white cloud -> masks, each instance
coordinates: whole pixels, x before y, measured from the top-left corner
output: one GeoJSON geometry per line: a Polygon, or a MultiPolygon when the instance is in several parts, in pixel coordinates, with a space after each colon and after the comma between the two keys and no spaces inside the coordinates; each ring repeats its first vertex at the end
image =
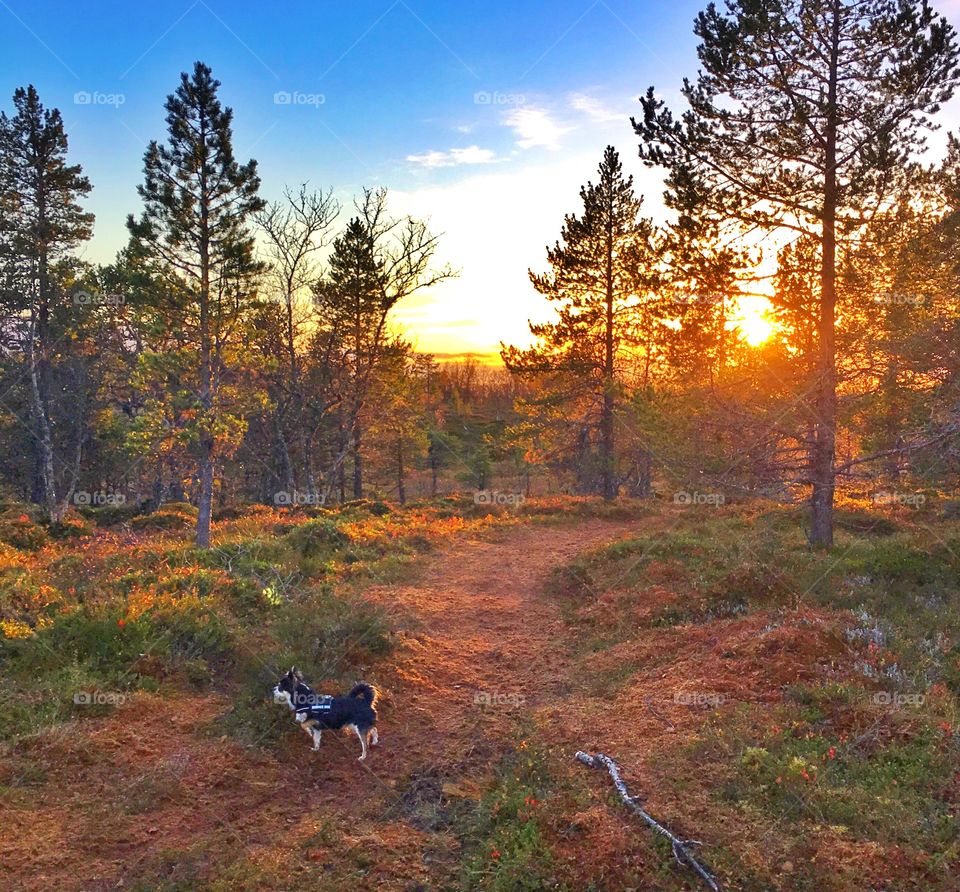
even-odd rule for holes
{"type": "Polygon", "coordinates": [[[588,95],[580,93],[575,93],[570,95],[570,105],[573,109],[586,115],[593,121],[598,123],[615,122],[622,122],[628,119],[628,115],[610,109],[597,99],[588,95]]]}
{"type": "MultiPolygon", "coordinates": [[[[462,170],[463,177],[452,182],[391,191],[392,212],[429,219],[430,230],[440,235],[436,265],[447,263],[460,270],[459,277],[403,302],[396,312],[396,321],[424,350],[440,352],[495,351],[500,340],[523,346],[531,342],[527,319],[542,321],[551,318],[551,307],[531,286],[527,273],[528,267],[542,272],[546,267],[546,247],[557,239],[566,213],[580,211],[579,186],[594,177],[603,152],[603,140],[593,140],[590,145],[525,164],[529,156],[521,156],[515,164],[462,170]],[[463,325],[461,320],[476,320],[476,324],[463,325]]],[[[637,190],[646,192],[652,199],[645,207],[646,215],[662,215],[657,197],[662,190],[662,178],[632,157],[623,158],[626,169],[637,177],[637,190]]]]}
{"type": "Polygon", "coordinates": [[[535,107],[520,107],[511,110],[505,114],[503,119],[506,126],[511,127],[518,138],[517,145],[524,149],[543,147],[550,149],[560,149],[560,137],[574,129],[555,122],[547,109],[535,107]]]}
{"type": "Polygon", "coordinates": [[[474,145],[464,148],[454,148],[446,152],[435,150],[418,155],[407,155],[406,160],[414,164],[428,168],[436,168],[469,165],[490,164],[499,160],[493,150],[474,145]]]}

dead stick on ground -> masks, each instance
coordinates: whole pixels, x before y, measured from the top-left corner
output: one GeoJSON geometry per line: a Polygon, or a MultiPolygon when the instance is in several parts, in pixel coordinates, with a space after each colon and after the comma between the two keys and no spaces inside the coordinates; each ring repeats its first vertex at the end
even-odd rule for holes
{"type": "Polygon", "coordinates": [[[619,769],[615,761],[600,752],[593,756],[579,750],[575,756],[577,760],[589,767],[605,767],[609,774],[617,791],[624,803],[650,827],[670,841],[674,857],[678,863],[685,864],[696,872],[713,892],[720,892],[720,888],[713,876],[700,864],[690,850],[694,846],[701,844],[694,840],[683,840],[677,837],[637,804],[636,798],[629,794],[626,785],[620,776],[619,769]]]}

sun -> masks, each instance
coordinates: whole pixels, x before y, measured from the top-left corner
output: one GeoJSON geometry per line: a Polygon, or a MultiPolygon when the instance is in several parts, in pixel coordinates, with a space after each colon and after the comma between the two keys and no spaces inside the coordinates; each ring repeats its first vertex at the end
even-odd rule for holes
{"type": "Polygon", "coordinates": [[[738,315],[731,320],[731,326],[739,331],[745,342],[752,347],[759,347],[768,340],[773,333],[774,327],[769,315],[771,306],[767,298],[741,298],[738,307],[738,315]]]}

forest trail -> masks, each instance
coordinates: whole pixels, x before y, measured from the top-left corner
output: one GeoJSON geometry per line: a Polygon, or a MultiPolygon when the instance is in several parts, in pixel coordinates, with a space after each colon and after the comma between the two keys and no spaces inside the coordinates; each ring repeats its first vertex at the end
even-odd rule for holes
{"type": "Polygon", "coordinates": [[[594,520],[560,527],[520,526],[491,541],[459,541],[429,562],[416,584],[404,586],[377,586],[366,597],[413,616],[422,626],[406,639],[391,661],[387,684],[396,697],[390,714],[394,737],[400,736],[402,750],[414,744],[421,756],[429,755],[436,765],[469,762],[478,749],[516,732],[538,708],[570,689],[569,658],[563,642],[568,633],[557,606],[542,594],[547,575],[585,551],[607,544],[640,527],[638,522],[625,523],[594,520]]]}
{"type": "Polygon", "coordinates": [[[429,889],[457,874],[458,847],[439,816],[448,800],[477,798],[484,779],[531,725],[535,710],[561,700],[572,685],[560,609],[541,593],[548,574],[580,553],[623,537],[649,522],[589,520],[575,525],[520,525],[498,533],[491,540],[459,539],[426,557],[414,584],[374,586],[364,596],[399,616],[406,627],[395,650],[366,673],[385,693],[380,712],[381,745],[361,764],[355,736],[325,734],[320,752],[310,753],[307,739],[294,729],[279,744],[280,754],[244,747],[217,732],[215,717],[230,705],[222,696],[205,694],[135,695],[108,717],[72,723],[56,733],[44,733],[18,747],[18,759],[29,759],[44,776],[56,772],[57,783],[29,788],[11,802],[0,828],[0,884],[7,888],[104,890],[134,886],[124,877],[156,876],[158,890],[204,874],[204,864],[237,862],[236,888],[294,888],[299,874],[321,862],[335,877],[344,859],[363,866],[352,888],[429,889]]]}

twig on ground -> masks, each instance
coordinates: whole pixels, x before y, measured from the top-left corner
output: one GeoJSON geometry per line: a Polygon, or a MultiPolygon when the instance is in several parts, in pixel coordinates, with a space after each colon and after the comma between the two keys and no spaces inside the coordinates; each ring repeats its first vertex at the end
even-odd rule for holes
{"type": "Polygon", "coordinates": [[[706,868],[702,866],[691,851],[692,847],[702,845],[697,840],[685,840],[678,838],[639,805],[636,797],[630,795],[624,782],[620,776],[619,768],[614,760],[601,753],[592,755],[579,750],[574,756],[578,761],[592,768],[606,768],[618,793],[625,804],[651,828],[670,841],[673,854],[678,863],[686,865],[696,872],[713,892],[720,892],[720,888],[715,879],[706,868]]]}
{"type": "Polygon", "coordinates": [[[657,710],[654,707],[651,702],[651,698],[649,695],[644,697],[643,701],[649,712],[656,718],[663,723],[667,730],[674,732],[676,729],[672,722],[665,716],[657,710]]]}

